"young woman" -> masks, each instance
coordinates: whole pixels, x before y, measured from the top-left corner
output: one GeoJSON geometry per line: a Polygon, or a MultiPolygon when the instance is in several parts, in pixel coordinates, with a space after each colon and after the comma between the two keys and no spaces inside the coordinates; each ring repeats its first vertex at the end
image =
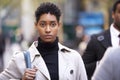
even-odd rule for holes
{"type": "Polygon", "coordinates": [[[35,13],[36,20],[35,25],[35,26],[39,33],[39,36],[38,41],[35,41],[28,50],[28,51],[30,54],[32,68],[26,68],[25,61],[24,57],[23,52],[19,53],[16,54],[12,59],[9,64],[8,68],[3,71],[0,75],[0,80],[16,79],[29,80],[68,80],[87,80],[86,72],[84,66],[83,62],[79,53],[74,50],[68,48],[59,43],[59,41],[57,35],[60,25],[60,20],[61,12],[60,10],[55,4],[47,2],[48,3],[42,3],[37,9],[35,13]]]}

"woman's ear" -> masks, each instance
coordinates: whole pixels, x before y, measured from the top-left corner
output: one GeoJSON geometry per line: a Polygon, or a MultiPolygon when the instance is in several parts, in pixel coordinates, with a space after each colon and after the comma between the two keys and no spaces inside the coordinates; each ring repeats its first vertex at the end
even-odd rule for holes
{"type": "Polygon", "coordinates": [[[34,22],[35,27],[37,24],[37,22],[34,22]]]}
{"type": "Polygon", "coordinates": [[[37,26],[37,22],[34,22],[34,26],[35,32],[38,32],[37,26]]]}
{"type": "Polygon", "coordinates": [[[61,22],[58,23],[59,28],[62,26],[61,22]]]}
{"type": "Polygon", "coordinates": [[[37,22],[34,22],[34,25],[36,29],[37,27],[37,22]]]}

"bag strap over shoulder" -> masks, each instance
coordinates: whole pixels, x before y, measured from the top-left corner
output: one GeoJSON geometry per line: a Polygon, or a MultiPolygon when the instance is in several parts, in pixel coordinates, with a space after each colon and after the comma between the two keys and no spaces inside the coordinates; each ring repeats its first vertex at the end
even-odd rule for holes
{"type": "Polygon", "coordinates": [[[25,62],[26,64],[26,68],[31,68],[31,62],[30,53],[31,52],[27,51],[22,52],[24,53],[25,62]]]}

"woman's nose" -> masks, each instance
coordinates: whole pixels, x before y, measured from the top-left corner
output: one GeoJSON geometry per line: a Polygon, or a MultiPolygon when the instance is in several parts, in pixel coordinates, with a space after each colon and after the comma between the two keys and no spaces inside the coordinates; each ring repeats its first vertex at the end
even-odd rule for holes
{"type": "Polygon", "coordinates": [[[46,32],[50,32],[51,31],[50,26],[47,26],[45,30],[46,32]]]}

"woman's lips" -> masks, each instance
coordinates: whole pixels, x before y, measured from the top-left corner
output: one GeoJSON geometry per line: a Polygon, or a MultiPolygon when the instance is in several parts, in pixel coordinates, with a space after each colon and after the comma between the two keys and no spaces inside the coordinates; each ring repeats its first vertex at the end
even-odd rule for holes
{"type": "Polygon", "coordinates": [[[45,35],[45,38],[50,39],[48,38],[52,38],[52,35],[45,35]]]}

